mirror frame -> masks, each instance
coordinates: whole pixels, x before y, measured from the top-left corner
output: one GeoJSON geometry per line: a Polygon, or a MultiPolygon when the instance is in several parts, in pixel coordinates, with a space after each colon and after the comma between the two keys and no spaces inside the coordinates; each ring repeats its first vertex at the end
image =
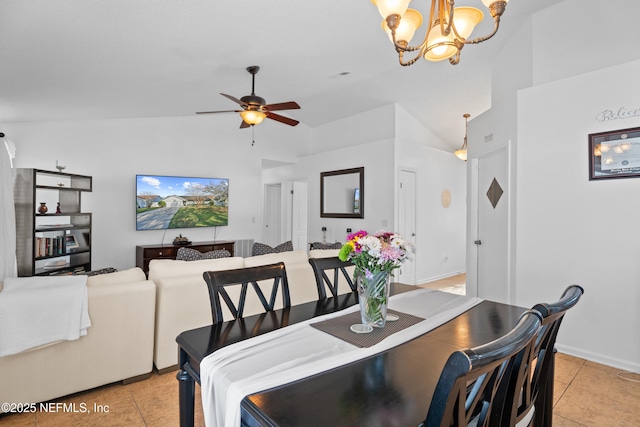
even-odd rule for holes
{"type": "Polygon", "coordinates": [[[321,172],[320,177],[320,217],[325,218],[357,218],[364,219],[364,167],[357,167],[359,168],[354,168],[331,171],[325,172],[321,172]],[[338,175],[349,175],[351,174],[358,174],[359,178],[360,198],[360,213],[333,212],[325,212],[324,196],[325,178],[338,175]]]}

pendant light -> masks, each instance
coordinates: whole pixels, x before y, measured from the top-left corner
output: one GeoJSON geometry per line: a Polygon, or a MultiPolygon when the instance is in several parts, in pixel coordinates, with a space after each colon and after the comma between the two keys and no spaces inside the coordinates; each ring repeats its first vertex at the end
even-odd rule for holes
{"type": "Polygon", "coordinates": [[[454,151],[454,154],[460,159],[466,162],[467,160],[467,143],[468,119],[470,116],[470,114],[466,113],[462,116],[465,118],[465,133],[463,145],[458,149],[454,151]]]}

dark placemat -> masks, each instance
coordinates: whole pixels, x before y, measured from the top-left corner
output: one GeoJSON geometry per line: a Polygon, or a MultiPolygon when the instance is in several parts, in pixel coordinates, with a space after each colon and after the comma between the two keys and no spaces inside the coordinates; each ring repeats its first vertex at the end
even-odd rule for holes
{"type": "Polygon", "coordinates": [[[361,323],[360,311],[320,322],[310,324],[310,326],[350,343],[361,348],[373,346],[392,334],[419,323],[426,319],[393,310],[387,310],[387,314],[394,314],[398,316],[399,320],[391,322],[387,321],[384,328],[373,328],[373,331],[369,333],[355,333],[350,330],[351,325],[357,324],[361,323]]]}

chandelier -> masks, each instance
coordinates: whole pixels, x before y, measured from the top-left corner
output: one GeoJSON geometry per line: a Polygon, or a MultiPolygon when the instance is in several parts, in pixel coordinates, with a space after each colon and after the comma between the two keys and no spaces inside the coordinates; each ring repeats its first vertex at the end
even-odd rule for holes
{"type": "Polygon", "coordinates": [[[454,154],[460,159],[466,162],[467,160],[467,145],[468,123],[468,119],[470,116],[470,114],[466,113],[462,115],[465,119],[465,133],[463,145],[458,149],[454,151],[454,154]]]}
{"type": "Polygon", "coordinates": [[[401,65],[406,66],[412,65],[422,57],[427,60],[434,61],[441,61],[447,59],[454,65],[460,61],[460,52],[465,44],[475,44],[480,43],[492,37],[498,30],[501,16],[505,10],[508,0],[482,0],[483,4],[487,7],[494,20],[494,30],[486,36],[473,39],[468,39],[476,25],[481,22],[484,16],[483,12],[473,7],[454,7],[455,0],[431,0],[430,16],[424,39],[420,45],[410,46],[409,44],[416,30],[422,25],[423,17],[417,10],[409,9],[408,5],[413,0],[371,0],[377,7],[383,18],[382,27],[389,37],[399,55],[399,61],[401,65]],[[404,55],[407,52],[418,52],[413,59],[405,60],[404,55]]]}

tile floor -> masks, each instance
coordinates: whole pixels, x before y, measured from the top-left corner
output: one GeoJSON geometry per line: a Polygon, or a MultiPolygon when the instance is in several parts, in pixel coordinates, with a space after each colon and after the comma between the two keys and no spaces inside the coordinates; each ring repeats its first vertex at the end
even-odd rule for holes
{"type": "MultiPolygon", "coordinates": [[[[158,427],[179,425],[177,380],[174,372],[161,375],[154,373],[149,379],[128,385],[116,384],[69,396],[53,401],[69,405],[74,404],[79,411],[83,403],[91,413],[65,412],[61,406],[57,413],[39,411],[31,414],[0,415],[0,427],[25,426],[141,426],[158,427]],[[94,412],[94,404],[98,410],[101,404],[105,412],[94,412]]],[[[632,382],[619,378],[617,369],[559,353],[556,360],[556,374],[554,404],[554,427],[592,426],[605,427],[631,427],[640,426],[640,374],[626,374],[627,378],[636,380],[632,382]]],[[[196,386],[196,426],[204,426],[199,391],[196,386]]]]}
{"type": "MultiPolygon", "coordinates": [[[[52,410],[58,408],[57,412],[38,412],[26,414],[0,414],[0,427],[27,426],[139,426],[158,427],[179,426],[177,381],[174,373],[178,371],[161,375],[155,373],[148,379],[127,385],[115,384],[61,398],[52,402],[67,405],[67,409],[72,409],[74,403],[77,413],[66,411],[64,406],[51,405],[52,410]],[[85,406],[88,412],[82,411],[85,406]]],[[[619,370],[614,368],[558,353],[556,361],[554,400],[554,427],[592,426],[605,427],[631,427],[640,426],[640,374],[618,374],[619,370]]],[[[196,426],[204,426],[199,390],[196,385],[196,426]]],[[[445,287],[459,285],[460,277],[445,279],[445,287]]],[[[435,286],[432,281],[426,288],[435,286]]]]}

